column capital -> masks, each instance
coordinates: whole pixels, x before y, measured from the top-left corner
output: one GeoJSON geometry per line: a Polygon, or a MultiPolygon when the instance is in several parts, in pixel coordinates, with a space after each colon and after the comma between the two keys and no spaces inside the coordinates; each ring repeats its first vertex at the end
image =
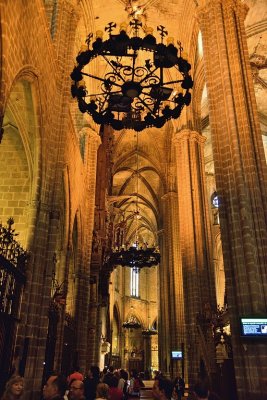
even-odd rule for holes
{"type": "Polygon", "coordinates": [[[75,7],[73,3],[71,2],[73,1],[65,0],[62,3],[62,10],[68,12],[70,14],[71,14],[75,11],[75,7]]]}
{"type": "Polygon", "coordinates": [[[197,17],[199,21],[203,22],[206,18],[210,18],[209,15],[211,11],[212,8],[216,7],[221,10],[222,8],[225,9],[230,9],[235,10],[240,17],[241,17],[244,21],[246,16],[249,9],[249,7],[244,3],[240,1],[242,0],[208,0],[205,5],[200,6],[197,11],[197,17]]]}
{"type": "Polygon", "coordinates": [[[188,129],[184,129],[180,131],[175,133],[172,140],[175,146],[176,146],[182,142],[189,141],[194,141],[200,143],[205,143],[206,139],[206,137],[199,133],[199,132],[188,129]]]}

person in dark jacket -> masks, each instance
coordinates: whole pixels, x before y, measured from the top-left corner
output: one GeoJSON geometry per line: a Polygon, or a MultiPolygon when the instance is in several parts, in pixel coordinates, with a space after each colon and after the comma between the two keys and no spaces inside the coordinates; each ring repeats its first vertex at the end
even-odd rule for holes
{"type": "Polygon", "coordinates": [[[84,381],[84,389],[85,399],[88,400],[94,400],[96,397],[96,388],[98,384],[100,381],[100,370],[98,366],[91,366],[87,376],[84,381]]]}
{"type": "Polygon", "coordinates": [[[174,385],[175,391],[177,395],[177,400],[181,400],[184,395],[185,387],[185,383],[183,379],[179,374],[175,379],[174,381],[174,385]]]}
{"type": "Polygon", "coordinates": [[[173,391],[173,383],[169,379],[162,377],[158,377],[154,380],[154,384],[152,390],[152,395],[154,400],[171,400],[173,391]]]}
{"type": "Polygon", "coordinates": [[[83,400],[85,399],[84,392],[84,383],[80,380],[73,379],[70,383],[69,390],[68,398],[71,400],[83,400]]]}
{"type": "Polygon", "coordinates": [[[48,379],[43,389],[43,398],[46,400],[63,400],[64,398],[65,391],[66,391],[68,386],[67,383],[66,378],[62,375],[53,375],[48,378],[48,379]]]}

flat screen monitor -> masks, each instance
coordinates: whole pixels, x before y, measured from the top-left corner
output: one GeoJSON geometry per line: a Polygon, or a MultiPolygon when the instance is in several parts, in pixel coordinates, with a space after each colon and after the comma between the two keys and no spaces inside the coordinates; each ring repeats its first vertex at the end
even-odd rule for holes
{"type": "Polygon", "coordinates": [[[241,318],[241,335],[242,337],[253,338],[267,338],[267,317],[258,317],[260,318],[252,317],[250,318],[248,317],[244,318],[241,318]]]}
{"type": "Polygon", "coordinates": [[[183,358],[183,356],[182,351],[178,350],[173,351],[171,352],[171,356],[173,360],[178,360],[183,358]]]}

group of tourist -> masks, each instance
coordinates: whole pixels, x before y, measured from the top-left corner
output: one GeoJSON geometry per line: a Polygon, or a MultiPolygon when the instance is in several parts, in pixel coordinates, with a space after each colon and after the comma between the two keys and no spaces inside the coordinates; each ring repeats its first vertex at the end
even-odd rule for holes
{"type": "MultiPolygon", "coordinates": [[[[92,366],[85,378],[78,368],[69,375],[67,379],[62,375],[54,373],[47,380],[43,388],[42,396],[43,400],[132,400],[139,397],[141,388],[145,386],[141,377],[135,370],[131,371],[130,378],[126,369],[114,370],[113,367],[105,368],[100,374],[100,369],[96,366],[92,366]]],[[[177,376],[174,381],[165,378],[160,372],[155,375],[152,391],[152,396],[154,400],[182,400],[185,393],[185,383],[181,376],[177,376]]],[[[5,392],[0,400],[24,400],[24,381],[22,377],[18,376],[14,376],[7,382],[5,392]]],[[[214,394],[210,393],[208,385],[204,382],[200,381],[194,386],[194,390],[189,395],[188,400],[219,400],[214,394]]]]}

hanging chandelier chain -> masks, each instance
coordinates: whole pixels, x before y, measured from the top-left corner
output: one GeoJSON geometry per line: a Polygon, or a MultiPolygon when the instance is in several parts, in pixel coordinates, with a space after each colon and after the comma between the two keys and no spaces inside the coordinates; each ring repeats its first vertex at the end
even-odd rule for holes
{"type": "Polygon", "coordinates": [[[138,133],[136,133],[136,194],[136,228],[135,239],[136,247],[138,247],[138,222],[139,208],[138,203],[139,197],[138,199],[139,183],[139,163],[138,144],[138,133]]]}

